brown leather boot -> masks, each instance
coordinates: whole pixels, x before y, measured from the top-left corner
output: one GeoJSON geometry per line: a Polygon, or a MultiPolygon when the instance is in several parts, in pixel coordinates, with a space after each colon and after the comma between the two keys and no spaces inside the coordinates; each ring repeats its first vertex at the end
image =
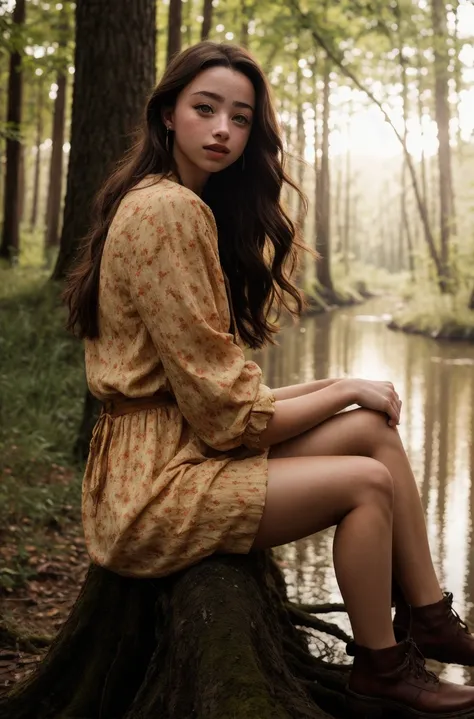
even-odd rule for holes
{"type": "Polygon", "coordinates": [[[354,645],[354,662],[348,685],[346,701],[352,715],[366,719],[431,719],[448,719],[460,717],[464,719],[474,719],[474,687],[457,685],[439,680],[437,676],[425,668],[424,658],[411,639],[388,648],[379,650],[373,650],[354,645]]]}
{"type": "Polygon", "coordinates": [[[453,597],[452,593],[445,593],[443,599],[436,603],[421,607],[411,607],[403,600],[396,598],[396,613],[393,621],[395,634],[398,641],[408,633],[425,657],[445,663],[452,663],[470,666],[474,666],[474,637],[467,626],[452,607],[453,597]]]}

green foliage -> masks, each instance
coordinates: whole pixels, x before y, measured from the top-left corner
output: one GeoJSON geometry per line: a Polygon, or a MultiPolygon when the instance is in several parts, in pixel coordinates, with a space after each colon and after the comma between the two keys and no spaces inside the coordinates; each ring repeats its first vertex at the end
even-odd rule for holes
{"type": "Polygon", "coordinates": [[[64,332],[64,310],[60,305],[58,287],[44,282],[44,273],[19,269],[0,270],[0,418],[0,531],[16,531],[19,542],[36,527],[59,527],[70,518],[77,518],[80,493],[80,468],[73,465],[72,450],[81,414],[85,386],[82,346],[64,332]]]}
{"type": "Polygon", "coordinates": [[[447,294],[442,295],[433,289],[431,285],[424,284],[411,291],[411,296],[407,303],[403,305],[393,318],[394,326],[409,332],[424,334],[436,338],[459,340],[460,339],[474,340],[474,312],[467,309],[469,297],[469,292],[465,290],[453,295],[447,294]]]}

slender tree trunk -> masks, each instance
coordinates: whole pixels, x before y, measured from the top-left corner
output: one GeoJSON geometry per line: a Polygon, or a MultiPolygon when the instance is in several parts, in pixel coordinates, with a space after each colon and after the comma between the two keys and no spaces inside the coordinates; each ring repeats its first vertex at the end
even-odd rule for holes
{"type": "Polygon", "coordinates": [[[343,244],[343,224],[342,201],[343,173],[343,165],[342,158],[340,158],[334,164],[336,168],[336,176],[334,197],[333,210],[333,220],[335,224],[337,234],[336,235],[337,239],[334,245],[334,253],[338,254],[342,254],[343,244]]]}
{"type": "Polygon", "coordinates": [[[57,82],[58,89],[54,105],[52,133],[52,144],[49,175],[48,196],[46,214],[45,247],[47,252],[51,247],[57,247],[59,243],[59,232],[62,190],[63,166],[63,150],[65,129],[67,76],[65,72],[58,73],[57,82]]]}
{"type": "Polygon", "coordinates": [[[343,234],[342,249],[344,261],[344,267],[347,275],[349,272],[350,234],[351,200],[352,187],[351,178],[352,169],[351,166],[351,146],[350,148],[351,139],[352,102],[349,107],[349,114],[347,124],[347,129],[348,145],[345,159],[345,163],[344,214],[344,229],[343,234]]]}
{"type": "Polygon", "coordinates": [[[25,190],[26,186],[25,177],[25,147],[23,143],[20,143],[19,178],[18,201],[18,213],[19,223],[20,227],[24,219],[25,201],[25,190]]]}
{"type": "MultiPolygon", "coordinates": [[[[0,246],[0,258],[12,259],[18,255],[19,249],[19,240],[20,204],[21,141],[19,137],[7,139],[6,148],[6,164],[2,239],[0,246]]],[[[20,133],[22,117],[23,76],[21,69],[22,61],[22,53],[17,50],[10,55],[7,121],[10,127],[20,133]]],[[[17,0],[13,13],[14,30],[20,33],[24,24],[26,12],[25,0],[17,0]]]]}
{"type": "Polygon", "coordinates": [[[193,9],[193,5],[192,0],[188,0],[185,6],[185,10],[186,18],[185,22],[186,42],[186,46],[189,47],[192,45],[192,37],[193,15],[192,17],[193,9]]]}
{"type": "MultiPolygon", "coordinates": [[[[320,134],[318,124],[318,89],[317,84],[318,70],[317,53],[315,53],[315,59],[312,65],[314,102],[313,100],[314,118],[313,124],[314,130],[314,239],[314,246],[316,249],[317,243],[318,218],[319,212],[319,195],[320,173],[320,160],[319,153],[320,149],[319,136],[320,134]]],[[[316,260],[316,268],[319,261],[320,260],[316,260]]],[[[316,273],[317,276],[317,268],[316,273]]]]}
{"type": "MultiPolygon", "coordinates": [[[[399,259],[400,269],[404,268],[404,237],[406,234],[408,251],[408,265],[412,274],[413,280],[413,263],[411,235],[408,221],[407,204],[406,170],[407,170],[406,154],[404,153],[402,160],[401,177],[401,196],[400,219],[400,252],[399,259]]],[[[402,81],[403,140],[404,148],[407,148],[408,125],[408,87],[406,71],[406,61],[403,54],[403,40],[400,35],[399,52],[401,77],[402,81]]]]}
{"type": "Polygon", "coordinates": [[[422,51],[420,47],[417,47],[417,77],[418,81],[417,86],[417,106],[420,125],[421,143],[421,155],[420,159],[421,179],[421,198],[426,208],[428,204],[427,180],[426,171],[426,159],[424,147],[423,114],[423,105],[422,94],[424,89],[423,85],[422,62],[422,51]]]}
{"type": "Polygon", "coordinates": [[[167,65],[173,56],[181,51],[181,36],[182,14],[182,0],[170,0],[168,19],[168,34],[167,57],[167,65]]]}
{"type": "Polygon", "coordinates": [[[324,66],[323,111],[322,128],[321,166],[319,188],[317,195],[319,212],[317,214],[317,249],[321,256],[317,264],[317,274],[318,280],[328,298],[333,298],[334,291],[332,282],[330,264],[331,260],[330,245],[330,185],[329,162],[329,143],[330,89],[329,85],[331,62],[326,56],[324,66]]]}
{"type": "MultiPolygon", "coordinates": [[[[67,80],[67,68],[63,67],[57,74],[57,92],[54,104],[52,130],[52,143],[49,174],[48,195],[47,199],[45,223],[45,253],[49,265],[51,248],[56,248],[59,244],[59,234],[62,194],[63,180],[63,149],[65,133],[67,80]]],[[[69,28],[68,23],[68,17],[64,5],[61,18],[59,48],[65,48],[67,41],[69,28]]]]}
{"type": "Polygon", "coordinates": [[[453,0],[452,5],[455,16],[455,20],[452,39],[453,43],[454,55],[453,59],[454,63],[454,68],[453,72],[455,84],[456,100],[456,113],[457,117],[456,138],[457,150],[461,159],[463,156],[463,142],[461,134],[461,129],[459,105],[460,93],[462,89],[462,63],[460,58],[460,54],[463,45],[463,41],[459,36],[460,23],[459,0],[453,0]]]}
{"type": "MultiPolygon", "coordinates": [[[[302,189],[304,182],[304,173],[305,135],[303,111],[302,91],[301,86],[302,75],[300,66],[297,62],[296,78],[297,77],[296,87],[297,101],[296,122],[296,150],[298,166],[297,179],[298,184],[302,189]]],[[[302,235],[304,235],[305,223],[305,214],[304,201],[298,196],[297,217],[297,224],[302,235]]]]}
{"type": "Polygon", "coordinates": [[[37,223],[38,211],[38,205],[40,185],[41,159],[41,146],[43,135],[43,116],[44,94],[44,84],[43,77],[40,77],[38,83],[37,119],[36,128],[36,151],[34,177],[33,199],[30,223],[31,232],[35,229],[37,223]]]}
{"type": "Polygon", "coordinates": [[[450,275],[450,259],[451,209],[451,192],[452,180],[450,138],[449,134],[450,112],[448,97],[449,65],[449,58],[447,40],[446,7],[444,0],[432,0],[431,6],[435,63],[435,114],[438,131],[439,198],[440,202],[440,262],[441,268],[440,287],[443,292],[447,292],[450,275]]]}
{"type": "Polygon", "coordinates": [[[241,16],[240,35],[239,39],[239,43],[243,48],[248,48],[249,44],[249,24],[253,16],[254,10],[254,6],[251,0],[240,0],[241,16]]]}
{"type": "Polygon", "coordinates": [[[209,38],[212,22],[213,9],[212,0],[203,0],[203,20],[201,30],[201,41],[208,40],[209,38]]]}

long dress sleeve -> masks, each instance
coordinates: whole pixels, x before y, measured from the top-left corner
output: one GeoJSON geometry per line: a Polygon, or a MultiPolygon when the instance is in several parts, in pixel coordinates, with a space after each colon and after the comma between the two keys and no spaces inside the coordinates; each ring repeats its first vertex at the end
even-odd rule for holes
{"type": "Polygon", "coordinates": [[[179,407],[185,419],[204,443],[222,452],[243,445],[258,450],[260,436],[274,410],[274,398],[270,389],[261,383],[261,370],[255,362],[246,360],[242,350],[229,332],[230,314],[223,273],[219,260],[216,225],[210,208],[192,193],[177,185],[173,193],[158,193],[145,212],[131,241],[133,248],[129,270],[129,278],[132,299],[155,345],[179,407]]]}

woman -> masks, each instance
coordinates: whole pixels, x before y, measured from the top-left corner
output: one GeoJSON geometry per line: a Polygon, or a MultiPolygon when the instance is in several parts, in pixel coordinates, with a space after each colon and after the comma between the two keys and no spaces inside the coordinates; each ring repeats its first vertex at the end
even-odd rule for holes
{"type": "Polygon", "coordinates": [[[354,631],[354,663],[347,700],[365,716],[394,709],[398,716],[462,716],[474,711],[474,688],[444,683],[427,671],[413,643],[403,638],[410,625],[421,650],[442,660],[474,664],[474,640],[451,609],[451,595],[443,596],[432,566],[423,516],[414,479],[396,429],[402,404],[391,383],[355,379],[323,380],[272,391],[261,383],[261,369],[245,359],[241,346],[260,347],[277,331],[268,312],[284,308],[297,315],[303,304],[290,279],[298,246],[294,226],[279,204],[283,183],[292,184],[283,171],[281,139],[265,76],[250,55],[241,48],[204,41],[175,57],[148,103],[142,137],[99,194],[96,220],[67,290],[71,329],[85,339],[87,378],[91,392],[105,404],[94,433],[83,485],[83,517],[86,541],[93,561],[123,575],[154,578],[180,570],[215,552],[245,553],[287,543],[337,524],[334,546],[335,571],[354,631]],[[403,594],[395,621],[402,641],[396,642],[391,616],[392,553],[394,574],[403,594]],[[362,409],[337,414],[354,403],[362,409]]]}

